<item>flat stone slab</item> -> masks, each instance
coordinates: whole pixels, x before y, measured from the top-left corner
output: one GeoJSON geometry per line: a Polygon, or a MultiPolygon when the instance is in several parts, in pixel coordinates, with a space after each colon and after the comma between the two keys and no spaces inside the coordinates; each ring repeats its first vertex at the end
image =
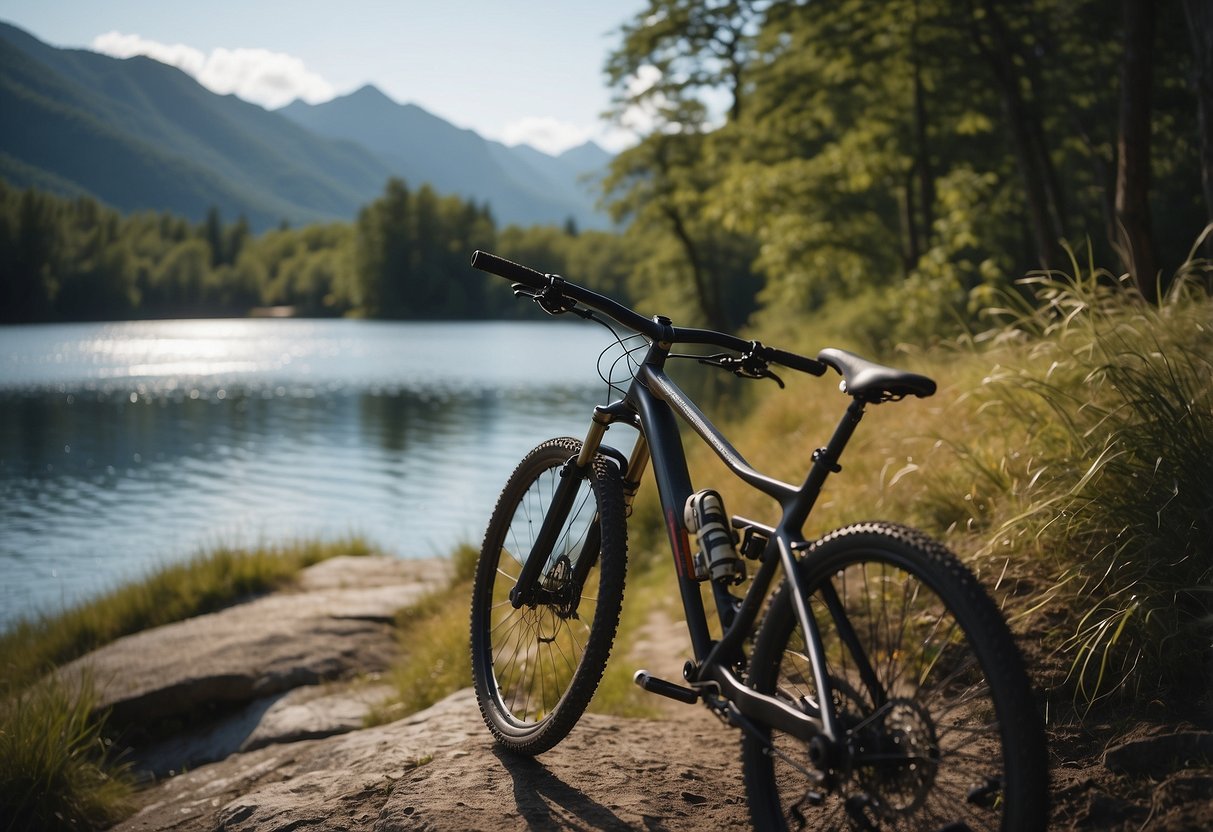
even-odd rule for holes
{"type": "Polygon", "coordinates": [[[361,729],[372,710],[390,698],[396,690],[391,686],[380,682],[333,683],[304,687],[252,701],[235,713],[203,726],[196,726],[137,751],[133,758],[134,768],[145,776],[164,777],[223,759],[236,752],[252,750],[270,745],[326,737],[361,729]]]}
{"type": "Polygon", "coordinates": [[[390,724],[323,739],[267,747],[231,757],[171,779],[144,792],[145,808],[115,829],[121,831],[273,832],[304,828],[312,832],[327,830],[405,830],[642,829],[683,830],[748,828],[749,822],[741,778],[737,732],[715,723],[707,726],[586,715],[563,743],[538,758],[520,758],[498,752],[482,722],[471,691],[466,689],[417,714],[390,724]]]}
{"type": "Polygon", "coordinates": [[[386,670],[395,651],[392,621],[397,611],[447,582],[450,568],[445,560],[400,560],[376,557],[338,557],[317,564],[304,571],[296,586],[212,613],[124,637],[70,664],[59,672],[69,680],[90,673],[99,693],[99,708],[110,708],[112,724],[133,725],[188,714],[201,707],[231,707],[321,681],[386,670]]]}

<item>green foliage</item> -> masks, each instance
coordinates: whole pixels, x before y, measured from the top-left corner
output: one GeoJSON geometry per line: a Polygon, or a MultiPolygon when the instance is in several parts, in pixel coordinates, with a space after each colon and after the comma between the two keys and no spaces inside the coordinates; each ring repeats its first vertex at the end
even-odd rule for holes
{"type": "MultiPolygon", "coordinates": [[[[1114,220],[1123,21],[1098,0],[1034,0],[1020,4],[947,0],[894,0],[875,7],[860,0],[806,3],[651,0],[623,30],[606,68],[616,90],[616,119],[648,128],[642,143],[615,159],[607,195],[618,218],[632,221],[625,234],[658,265],[638,278],[632,294],[695,308],[689,318],[741,324],[754,306],[743,299],[716,299],[723,286],[755,290],[764,326],[790,316],[808,316],[825,305],[862,297],[879,324],[861,339],[885,349],[903,340],[946,339],[975,327],[990,292],[1009,288],[1016,277],[1036,268],[1064,266],[1064,246],[1102,229],[1093,246],[1100,262],[1115,262],[1118,234],[1114,220]],[[739,263],[729,267],[709,246],[727,237],[739,263]]],[[[1155,50],[1151,156],[1156,258],[1168,275],[1182,262],[1189,242],[1212,217],[1193,174],[1202,167],[1196,102],[1191,94],[1192,56],[1178,6],[1155,6],[1160,41],[1176,47],[1155,50]]]]}
{"type": "Polygon", "coordinates": [[[428,185],[413,193],[403,181],[394,178],[389,181],[383,197],[362,209],[356,224],[355,269],[358,304],[368,316],[419,318],[481,317],[484,310],[483,296],[488,277],[468,270],[467,259],[472,249],[492,247],[493,225],[487,210],[453,197],[439,198],[428,185]]]}
{"type": "Polygon", "coordinates": [[[104,828],[124,817],[132,808],[133,783],[125,765],[115,761],[102,732],[102,723],[92,717],[96,701],[90,679],[72,687],[51,677],[40,683],[16,692],[6,692],[0,700],[0,814],[5,830],[88,830],[104,828]]]}

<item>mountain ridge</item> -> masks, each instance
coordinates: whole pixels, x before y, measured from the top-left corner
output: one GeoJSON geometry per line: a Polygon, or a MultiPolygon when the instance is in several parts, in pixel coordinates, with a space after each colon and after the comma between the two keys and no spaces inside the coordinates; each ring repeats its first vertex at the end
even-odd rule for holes
{"type": "Polygon", "coordinates": [[[0,134],[0,175],[17,187],[41,187],[69,196],[91,196],[124,212],[161,209],[199,221],[212,206],[227,216],[245,215],[256,231],[277,225],[353,219],[360,208],[380,195],[389,177],[402,176],[412,188],[427,182],[437,191],[488,204],[500,224],[559,224],[571,218],[584,227],[604,227],[606,222],[566,159],[495,144],[411,104],[397,104],[372,85],[323,105],[293,103],[273,112],[233,96],[213,93],[179,69],[142,56],[120,59],[81,49],[60,49],[0,20],[0,110],[6,115],[0,134]],[[356,131],[334,129],[330,116],[351,106],[365,111],[356,131]],[[551,162],[528,163],[528,151],[551,162]]]}
{"type": "Polygon", "coordinates": [[[611,156],[591,142],[555,156],[525,145],[511,147],[483,137],[470,129],[457,127],[416,104],[396,102],[372,84],[366,84],[351,93],[315,105],[297,100],[276,111],[323,136],[350,140],[371,150],[408,182],[428,181],[436,190],[490,203],[497,218],[523,225],[554,221],[552,217],[570,218],[583,227],[605,227],[605,217],[595,209],[592,191],[581,179],[603,173],[611,156]]]}

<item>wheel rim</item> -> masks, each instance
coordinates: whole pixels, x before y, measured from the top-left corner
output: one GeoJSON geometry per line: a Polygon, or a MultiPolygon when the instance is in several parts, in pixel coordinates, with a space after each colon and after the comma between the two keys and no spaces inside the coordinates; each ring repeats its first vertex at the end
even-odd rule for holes
{"type": "Polygon", "coordinates": [[[561,464],[547,468],[538,475],[516,505],[513,516],[497,548],[487,634],[492,665],[493,695],[500,711],[516,730],[529,730],[548,719],[568,689],[584,656],[597,608],[599,573],[597,566],[598,548],[594,543],[597,521],[597,503],[590,483],[583,480],[539,580],[543,597],[539,603],[515,609],[509,597],[545,517],[560,477],[561,464]],[[581,584],[574,580],[579,568],[585,572],[587,558],[592,567],[581,584]]]}
{"type": "MultiPolygon", "coordinates": [[[[1003,811],[1004,753],[992,692],[959,622],[934,590],[892,561],[867,559],[846,563],[820,581],[810,598],[810,609],[820,628],[836,704],[846,735],[831,776],[832,790],[815,783],[806,774],[813,769],[805,745],[786,735],[773,732],[771,761],[779,804],[790,828],[850,829],[855,828],[903,829],[940,828],[959,823],[972,830],[1000,828],[1003,811]],[[863,653],[871,658],[869,675],[840,635],[827,602],[830,587],[838,597],[834,608],[844,610],[863,653]]],[[[819,701],[800,627],[793,626],[771,689],[813,714],[819,701]]]]}

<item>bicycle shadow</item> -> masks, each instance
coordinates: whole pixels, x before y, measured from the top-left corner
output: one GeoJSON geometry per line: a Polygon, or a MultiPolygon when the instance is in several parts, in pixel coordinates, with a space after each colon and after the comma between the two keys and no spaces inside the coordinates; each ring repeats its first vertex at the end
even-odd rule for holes
{"type": "MultiPolygon", "coordinates": [[[[514,798],[518,811],[530,828],[543,829],[601,830],[608,832],[638,828],[622,819],[609,808],[596,801],[581,790],[567,784],[542,763],[531,757],[513,755],[499,748],[493,748],[492,752],[512,778],[514,798]]],[[[662,818],[645,815],[643,829],[659,831],[667,829],[662,818]]]]}

